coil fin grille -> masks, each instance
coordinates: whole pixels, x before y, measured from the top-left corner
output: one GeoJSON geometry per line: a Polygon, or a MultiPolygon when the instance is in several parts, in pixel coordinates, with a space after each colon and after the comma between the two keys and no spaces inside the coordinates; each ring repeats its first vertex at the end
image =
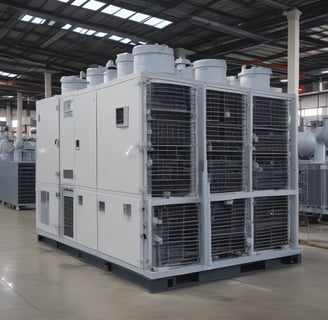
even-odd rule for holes
{"type": "Polygon", "coordinates": [[[23,204],[35,204],[35,163],[28,163],[30,162],[23,163],[23,162],[18,164],[18,203],[23,204]]]}
{"type": "Polygon", "coordinates": [[[154,264],[157,266],[168,266],[195,263],[199,261],[199,204],[177,204],[175,205],[154,206],[153,211],[153,244],[154,264]]]}
{"type": "Polygon", "coordinates": [[[279,248],[283,245],[287,245],[289,238],[288,234],[289,232],[289,201],[287,196],[278,196],[276,197],[265,197],[255,198],[254,209],[254,223],[255,241],[254,246],[255,250],[262,250],[279,248]]]}
{"type": "Polygon", "coordinates": [[[211,204],[211,228],[212,236],[211,240],[212,248],[212,259],[215,260],[221,257],[234,256],[239,256],[245,252],[245,233],[246,199],[239,199],[237,200],[213,202],[211,204]]]}
{"type": "Polygon", "coordinates": [[[147,87],[148,129],[148,183],[152,197],[175,196],[185,196],[191,194],[195,194],[196,174],[196,141],[195,108],[195,99],[193,89],[187,86],[157,83],[152,83],[147,87]]]}
{"type": "Polygon", "coordinates": [[[210,181],[210,189],[211,193],[216,193],[242,191],[245,172],[244,150],[245,122],[246,98],[241,94],[211,90],[207,90],[206,95],[206,124],[207,146],[207,154],[208,170],[210,181]]]}
{"type": "Polygon", "coordinates": [[[254,190],[276,189],[286,189],[288,186],[288,156],[289,152],[288,117],[288,101],[280,99],[264,97],[254,97],[253,100],[253,186],[254,190]]]}
{"type": "Polygon", "coordinates": [[[73,238],[74,234],[74,217],[73,212],[74,214],[73,205],[73,197],[68,196],[64,196],[64,235],[69,237],[73,238]]]}

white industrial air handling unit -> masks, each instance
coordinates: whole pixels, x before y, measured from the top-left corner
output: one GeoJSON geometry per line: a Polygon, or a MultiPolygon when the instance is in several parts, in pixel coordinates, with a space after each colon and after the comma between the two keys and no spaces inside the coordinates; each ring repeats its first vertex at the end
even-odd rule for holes
{"type": "MultiPolygon", "coordinates": [[[[75,90],[37,102],[38,128],[37,165],[37,229],[39,240],[53,242],[59,247],[76,249],[78,257],[94,256],[112,271],[137,281],[153,292],[195,283],[234,276],[254,271],[274,268],[301,262],[301,251],[298,245],[298,195],[295,96],[274,92],[269,87],[260,91],[251,88],[229,85],[225,77],[225,64],[221,61],[199,62],[195,64],[201,79],[181,76],[181,63],[176,74],[174,67],[173,51],[169,47],[158,45],[146,45],[133,48],[133,73],[126,73],[116,79],[80,90],[75,90]],[[222,74],[214,78],[212,65],[222,74]],[[212,82],[206,82],[206,71],[213,77],[212,82]]],[[[119,63],[117,73],[122,74],[119,63]]]]}

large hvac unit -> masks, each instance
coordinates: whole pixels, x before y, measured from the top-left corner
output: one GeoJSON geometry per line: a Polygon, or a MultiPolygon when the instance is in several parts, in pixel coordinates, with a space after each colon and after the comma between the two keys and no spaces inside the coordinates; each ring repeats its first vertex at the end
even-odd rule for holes
{"type": "Polygon", "coordinates": [[[295,99],[292,95],[225,85],[178,77],[173,74],[138,72],[105,83],[42,100],[37,102],[38,130],[37,161],[37,230],[40,240],[51,240],[58,246],[74,248],[80,257],[95,256],[112,271],[134,279],[152,291],[157,291],[189,284],[240,275],[249,272],[274,268],[301,262],[301,252],[298,246],[298,207],[295,99]]]}
{"type": "Polygon", "coordinates": [[[35,208],[35,137],[30,137],[18,138],[8,135],[7,127],[5,125],[0,128],[1,133],[0,142],[0,201],[5,204],[15,207],[18,211],[22,208],[35,208]]]}
{"type": "Polygon", "coordinates": [[[317,222],[318,220],[327,219],[328,215],[328,163],[326,155],[326,149],[328,145],[328,119],[324,119],[324,121],[317,122],[317,121],[312,122],[311,128],[307,128],[303,131],[299,132],[299,182],[300,188],[299,205],[301,213],[311,219],[317,222]]]}

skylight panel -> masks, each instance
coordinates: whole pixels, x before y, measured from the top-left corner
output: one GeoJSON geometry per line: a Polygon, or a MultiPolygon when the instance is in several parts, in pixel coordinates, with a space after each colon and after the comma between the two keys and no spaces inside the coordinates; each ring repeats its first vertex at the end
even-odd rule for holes
{"type": "Polygon", "coordinates": [[[99,32],[98,32],[94,34],[96,35],[94,36],[99,37],[104,37],[109,33],[99,32]]]}
{"type": "Polygon", "coordinates": [[[157,28],[162,29],[166,27],[171,24],[172,24],[172,22],[167,20],[163,20],[163,21],[156,25],[154,26],[157,28]]]}
{"type": "Polygon", "coordinates": [[[148,43],[141,41],[137,42],[142,45],[144,45],[148,43]]]}
{"type": "Polygon", "coordinates": [[[34,17],[30,15],[24,15],[21,19],[21,21],[28,22],[34,17]]]}
{"type": "Polygon", "coordinates": [[[73,26],[70,24],[65,24],[62,28],[63,29],[68,30],[73,26]]]}
{"type": "Polygon", "coordinates": [[[113,15],[121,18],[126,19],[133,15],[135,12],[130,10],[124,9],[122,9],[118,11],[113,14],[113,15]]]}
{"type": "Polygon", "coordinates": [[[13,78],[17,76],[17,74],[7,72],[1,71],[0,72],[0,76],[9,77],[9,78],[13,78]]]}
{"type": "Polygon", "coordinates": [[[123,39],[124,38],[116,35],[111,35],[109,38],[110,40],[119,41],[123,39]]]}
{"type": "Polygon", "coordinates": [[[78,27],[77,27],[74,29],[72,30],[77,33],[84,34],[89,30],[84,28],[78,27]]]}
{"type": "Polygon", "coordinates": [[[76,0],[72,3],[71,4],[71,5],[76,6],[80,6],[84,4],[87,0],[76,0]]]}
{"type": "Polygon", "coordinates": [[[101,11],[101,12],[109,14],[113,14],[118,11],[122,9],[122,8],[117,6],[111,5],[108,6],[101,11]]]}
{"type": "Polygon", "coordinates": [[[91,30],[91,29],[87,31],[86,34],[87,35],[92,35],[96,33],[96,31],[95,30],[91,30]]]}
{"type": "Polygon", "coordinates": [[[56,24],[56,21],[54,20],[52,20],[47,23],[49,24],[47,25],[52,26],[56,24]]]}
{"type": "Polygon", "coordinates": [[[66,3],[70,0],[57,0],[57,1],[65,3],[66,3]]]}
{"type": "Polygon", "coordinates": [[[84,3],[83,8],[91,10],[96,11],[102,7],[105,6],[105,3],[99,1],[93,0],[88,1],[85,5],[84,3]]]}
{"type": "Polygon", "coordinates": [[[126,44],[127,44],[131,42],[131,39],[127,38],[122,39],[120,42],[126,44]]]}
{"type": "Polygon", "coordinates": [[[129,17],[129,20],[141,23],[142,22],[147,19],[151,17],[149,15],[137,12],[137,14],[136,12],[133,16],[129,17]]]}
{"type": "Polygon", "coordinates": [[[163,20],[159,18],[153,17],[148,20],[143,23],[147,25],[154,26],[154,27],[158,24],[162,22],[163,22],[163,20]]]}
{"type": "Polygon", "coordinates": [[[34,18],[31,22],[35,24],[42,24],[47,20],[38,17],[34,17],[34,18]]]}

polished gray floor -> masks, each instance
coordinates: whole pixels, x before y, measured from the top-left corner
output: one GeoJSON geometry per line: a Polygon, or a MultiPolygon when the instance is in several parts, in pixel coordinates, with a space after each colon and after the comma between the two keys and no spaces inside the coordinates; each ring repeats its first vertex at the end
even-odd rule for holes
{"type": "Polygon", "coordinates": [[[83,263],[64,253],[37,242],[34,224],[34,211],[14,211],[0,205],[0,320],[43,320],[47,319],[94,320],[138,319],[142,320],[173,319],[212,319],[233,320],[237,319],[268,320],[298,319],[324,320],[328,319],[328,250],[304,247],[304,262],[302,266],[259,273],[247,276],[156,294],[150,294],[138,287],[101,270],[83,263]]]}

